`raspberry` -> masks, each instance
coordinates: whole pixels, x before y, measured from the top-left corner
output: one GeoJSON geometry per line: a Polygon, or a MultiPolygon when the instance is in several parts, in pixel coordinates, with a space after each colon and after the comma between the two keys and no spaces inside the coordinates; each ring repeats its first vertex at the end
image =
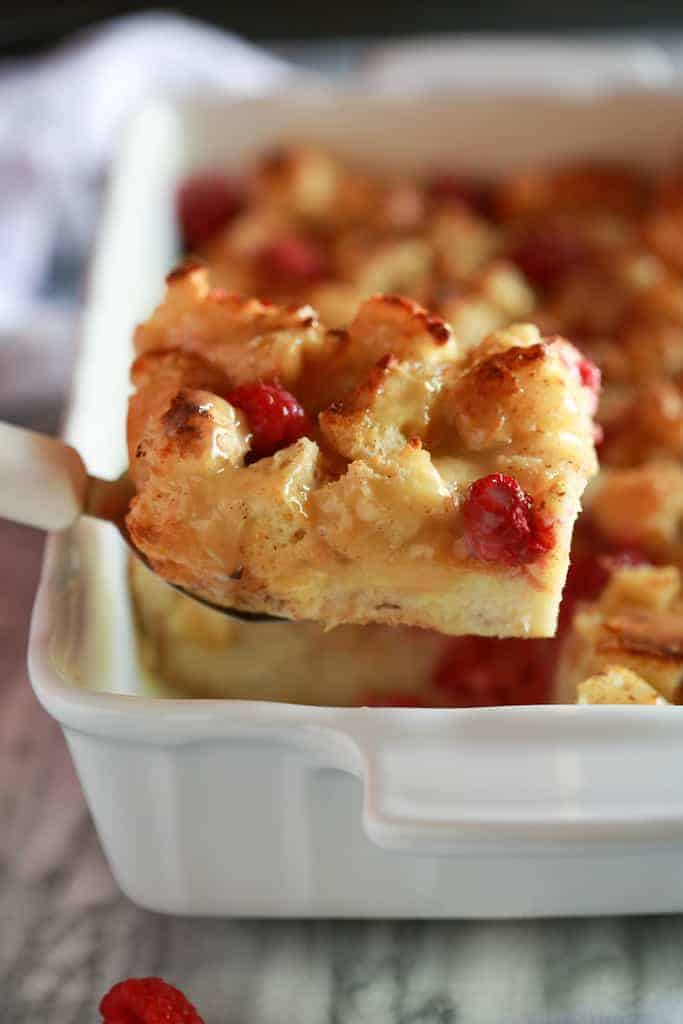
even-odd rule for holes
{"type": "Polygon", "coordinates": [[[178,189],[177,200],[178,219],[180,223],[185,249],[197,249],[218,233],[243,207],[243,193],[240,186],[219,171],[208,171],[193,176],[185,180],[178,189]]]}
{"type": "Polygon", "coordinates": [[[475,179],[446,172],[434,175],[428,183],[427,187],[430,197],[437,202],[462,204],[481,216],[488,217],[492,214],[492,200],[491,189],[475,179]]]}
{"type": "Polygon", "coordinates": [[[546,703],[549,699],[550,685],[555,648],[553,641],[520,639],[498,639],[472,636],[451,638],[434,671],[432,681],[436,688],[441,691],[451,706],[462,707],[498,706],[546,703]]]}
{"type": "Polygon", "coordinates": [[[130,978],[115,985],[101,1000],[99,1009],[104,1024],[204,1024],[203,1020],[181,991],[159,978],[130,978]]]}
{"type": "Polygon", "coordinates": [[[326,268],[325,257],[319,246],[311,240],[300,236],[293,235],[283,237],[269,244],[260,251],[260,259],[264,272],[270,277],[277,279],[284,278],[291,281],[309,281],[318,279],[324,276],[326,268]]]}
{"type": "Polygon", "coordinates": [[[601,385],[601,371],[591,360],[584,356],[572,343],[561,337],[545,339],[549,341],[553,341],[560,346],[560,355],[562,360],[568,368],[573,369],[577,374],[580,384],[588,389],[593,396],[591,404],[591,414],[594,414],[597,409],[601,385]]]}
{"type": "Polygon", "coordinates": [[[238,386],[226,396],[229,403],[244,412],[252,435],[249,461],[253,461],[273,454],[304,436],[310,436],[312,429],[312,423],[306,412],[293,395],[275,383],[255,382],[238,386]]]}
{"type": "Polygon", "coordinates": [[[595,363],[585,357],[581,357],[579,364],[579,374],[582,385],[590,390],[596,395],[599,393],[601,382],[601,372],[595,363]]]}
{"type": "Polygon", "coordinates": [[[547,639],[464,637],[451,638],[433,672],[432,681],[451,706],[464,707],[498,706],[547,703],[550,699],[551,684],[559,650],[579,600],[590,600],[599,597],[613,570],[625,566],[643,564],[645,558],[635,549],[622,548],[586,555],[571,562],[562,602],[557,636],[547,639]]]}
{"type": "Polygon", "coordinates": [[[567,229],[551,225],[544,225],[529,232],[510,252],[510,258],[526,276],[532,285],[542,290],[546,290],[559,283],[571,272],[585,264],[587,259],[586,249],[582,241],[567,229]]]}
{"type": "Polygon", "coordinates": [[[514,478],[497,473],[479,479],[471,485],[463,509],[465,538],[470,552],[477,558],[486,562],[497,562],[512,566],[533,562],[551,549],[554,543],[552,524],[536,512],[531,498],[514,478]]]}

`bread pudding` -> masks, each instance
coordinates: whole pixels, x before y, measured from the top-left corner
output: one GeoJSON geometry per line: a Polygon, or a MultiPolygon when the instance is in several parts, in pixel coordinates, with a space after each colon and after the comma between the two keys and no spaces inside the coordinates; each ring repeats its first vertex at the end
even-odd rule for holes
{"type": "Polygon", "coordinates": [[[439,690],[430,684],[433,673],[448,640],[436,632],[378,625],[344,626],[331,630],[312,622],[241,623],[194,601],[165,584],[138,559],[130,559],[131,587],[136,610],[141,659],[151,679],[175,691],[201,697],[226,697],[341,706],[375,703],[441,703],[439,690]]]}
{"type": "Polygon", "coordinates": [[[574,522],[587,478],[596,471],[592,424],[597,382],[594,368],[560,337],[543,338],[533,325],[517,326],[494,333],[476,347],[462,348],[446,323],[409,299],[380,295],[363,302],[347,329],[326,330],[312,307],[277,307],[214,289],[208,269],[191,263],[170,275],[165,301],[137,331],[129,430],[131,476],[138,491],[126,521],[133,541],[160,575],[215,604],[330,624],[373,622],[431,628],[450,635],[545,636],[554,633],[574,522]]]}
{"type": "Polygon", "coordinates": [[[621,568],[614,573],[598,600],[578,606],[569,635],[563,647],[556,678],[556,696],[559,701],[572,700],[576,691],[585,703],[595,687],[582,682],[586,676],[592,677],[597,673],[610,673],[613,687],[614,673],[627,673],[630,691],[645,696],[649,691],[640,686],[632,687],[635,675],[668,702],[678,702],[683,676],[683,599],[679,569],[672,566],[656,567],[644,565],[621,568]]]}
{"type": "Polygon", "coordinates": [[[332,630],[310,622],[242,623],[204,606],[173,589],[136,559],[130,559],[130,577],[141,663],[154,690],[203,698],[216,697],[340,706],[446,707],[537,703],[549,699],[546,648],[553,641],[493,640],[480,637],[447,637],[434,631],[379,625],[344,625],[332,630]]]}
{"type": "MultiPolygon", "coordinates": [[[[460,423],[441,416],[439,396],[424,414],[415,414],[402,362],[414,362],[412,351],[377,367],[390,348],[374,345],[364,361],[356,343],[340,343],[364,303],[378,293],[400,293],[423,305],[452,328],[442,356],[455,345],[454,362],[428,368],[440,379],[467,374],[486,363],[484,338],[517,322],[534,323],[544,338],[568,337],[587,359],[576,371],[595,389],[594,362],[602,373],[602,395],[597,414],[600,473],[588,488],[577,525],[557,635],[551,639],[446,638],[430,674],[417,658],[411,688],[405,680],[392,699],[389,685],[380,699],[442,704],[535,702],[549,699],[633,702],[679,698],[676,689],[659,691],[641,664],[587,658],[569,671],[578,628],[621,570],[641,566],[643,573],[681,566],[680,528],[683,493],[683,173],[676,167],[652,174],[630,166],[586,162],[525,169],[494,182],[441,168],[417,175],[368,173],[315,146],[294,144],[261,155],[239,180],[211,170],[183,183],[178,213],[185,247],[209,276],[205,311],[237,292],[278,303],[260,340],[228,345],[216,310],[215,333],[198,326],[185,293],[178,288],[138,336],[137,395],[131,406],[130,438],[154,431],[177,392],[197,390],[222,398],[242,387],[242,405],[233,405],[235,424],[256,439],[246,408],[263,428],[262,401],[248,390],[256,375],[288,392],[264,395],[287,410],[288,431],[265,426],[261,458],[248,447],[241,469],[254,470],[294,449],[318,447],[313,507],[322,491],[338,499],[323,506],[336,528],[328,539],[341,566],[361,557],[355,520],[339,514],[360,490],[363,533],[375,555],[379,540],[407,549],[423,543],[385,489],[388,472],[412,483],[421,531],[440,523],[429,479],[415,474],[428,463],[452,493],[469,495],[473,483],[496,473],[515,478],[538,512],[541,487],[527,465],[507,472],[489,464],[460,423]],[[391,527],[374,530],[377,510],[392,507],[391,527]],[[360,480],[355,469],[345,487],[337,486],[357,460],[365,466],[360,480]],[[393,411],[398,400],[411,410],[405,420],[393,411]],[[418,437],[421,456],[402,451],[418,437]],[[299,340],[292,349],[287,336],[293,328],[299,340]],[[185,316],[178,331],[173,319],[185,316]]],[[[539,555],[517,567],[482,561],[493,594],[503,573],[536,580],[548,556],[539,555]]],[[[210,433],[203,414],[185,424],[182,402],[168,420],[179,428],[168,453],[210,433]]],[[[435,584],[427,557],[402,585],[435,584]]],[[[412,631],[392,627],[406,664],[413,658],[412,631]]],[[[455,551],[465,535],[465,503],[456,501],[455,551]]],[[[220,665],[232,663],[234,643],[214,651],[220,665]]],[[[232,341],[248,336],[246,302],[232,341]]],[[[239,429],[232,429],[231,467],[240,457],[239,429]]],[[[354,630],[383,631],[384,626],[341,627],[351,645],[354,630]]],[[[346,693],[344,700],[367,703],[362,686],[346,693]]],[[[311,697],[325,704],[329,674],[311,697]]],[[[666,632],[668,610],[649,611],[666,632]]],[[[297,659],[304,672],[308,655],[303,646],[297,659]]],[[[370,556],[367,579],[379,578],[370,556]]],[[[182,462],[187,473],[193,468],[189,453],[182,462]]],[[[282,624],[279,630],[319,627],[282,624]]]]}
{"type": "Polygon", "coordinates": [[[634,672],[626,668],[611,666],[606,670],[588,678],[578,685],[576,701],[580,704],[619,704],[660,705],[669,703],[656,689],[634,672]]]}

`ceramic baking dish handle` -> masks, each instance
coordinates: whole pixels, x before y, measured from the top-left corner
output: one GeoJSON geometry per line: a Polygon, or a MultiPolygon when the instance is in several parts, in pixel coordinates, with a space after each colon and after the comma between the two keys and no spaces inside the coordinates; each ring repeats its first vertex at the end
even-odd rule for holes
{"type": "Polygon", "coordinates": [[[71,526],[82,513],[88,475],[81,459],[75,450],[61,441],[4,423],[0,423],[0,517],[43,529],[58,531],[71,526]]]}
{"type": "Polygon", "coordinates": [[[683,836],[683,793],[679,782],[683,765],[677,708],[558,707],[544,708],[399,712],[374,735],[369,733],[359,744],[364,756],[364,829],[371,840],[385,848],[423,854],[455,854],[475,848],[483,852],[543,845],[576,849],[594,842],[626,842],[647,839],[678,839],[683,836]],[[640,765],[625,796],[624,749],[640,765]],[[610,728],[615,734],[615,712],[620,718],[620,743],[608,746],[605,737],[610,728]]]}

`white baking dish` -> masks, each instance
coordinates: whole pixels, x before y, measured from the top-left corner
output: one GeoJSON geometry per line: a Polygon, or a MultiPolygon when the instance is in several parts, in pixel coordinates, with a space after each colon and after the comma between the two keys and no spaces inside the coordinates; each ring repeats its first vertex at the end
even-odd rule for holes
{"type": "MultiPolygon", "coordinates": [[[[136,902],[156,910],[202,914],[436,917],[614,913],[683,910],[683,718],[677,708],[563,707],[463,710],[340,709],[214,700],[171,700],[146,695],[134,657],[123,546],[110,528],[84,520],[74,532],[49,539],[32,625],[29,666],[37,696],[64,729],[103,844],[120,885],[136,902]]],[[[589,155],[658,162],[678,155],[683,121],[683,95],[648,89],[593,98],[460,95],[414,101],[325,92],[224,105],[200,102],[150,108],[138,116],[118,162],[90,282],[81,350],[66,433],[95,473],[114,476],[124,465],[124,428],[131,327],[155,302],[174,254],[173,182],[193,168],[218,161],[238,167],[250,151],[291,135],[330,142],[357,159],[418,168],[430,163],[501,170],[530,159],[589,155]]]]}

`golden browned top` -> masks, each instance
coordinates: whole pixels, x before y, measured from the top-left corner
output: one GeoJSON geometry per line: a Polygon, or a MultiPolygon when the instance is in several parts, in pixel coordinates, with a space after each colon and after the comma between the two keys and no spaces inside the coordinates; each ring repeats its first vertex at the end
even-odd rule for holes
{"type": "Polygon", "coordinates": [[[632,465],[641,460],[648,446],[625,454],[619,435],[636,429],[626,410],[646,384],[669,378],[678,390],[683,366],[683,254],[683,176],[678,167],[656,177],[633,167],[588,161],[525,169],[498,182],[476,182],[457,174],[409,176],[364,171],[333,153],[312,145],[292,144],[259,157],[247,172],[245,208],[201,250],[215,267],[216,281],[231,291],[268,296],[278,301],[311,302],[331,326],[347,326],[359,302],[378,291],[403,293],[433,308],[451,324],[463,345],[474,345],[495,329],[526,318],[539,324],[544,334],[561,333],[577,342],[603,367],[606,385],[602,416],[610,431],[602,461],[632,465]],[[320,258],[318,273],[296,277],[269,272],[263,254],[273,242],[302,238],[320,258]]]}
{"type": "Polygon", "coordinates": [[[519,459],[536,460],[539,472],[554,475],[558,461],[567,460],[574,470],[588,476],[595,471],[595,459],[590,437],[591,396],[567,359],[568,343],[561,339],[542,339],[536,327],[525,325],[498,332],[472,351],[459,344],[448,325],[410,299],[382,294],[363,302],[347,330],[327,330],[311,307],[280,307],[224,293],[211,287],[210,269],[192,263],[169,275],[166,298],[148,320],[139,326],[134,337],[138,356],[131,371],[136,393],[131,403],[129,434],[134,473],[138,472],[136,449],[144,440],[145,429],[160,413],[165,432],[188,439],[206,433],[219,405],[202,404],[196,392],[210,392],[220,397],[239,384],[256,380],[277,381],[293,392],[310,414],[319,417],[315,442],[346,460],[383,458],[411,443],[413,452],[424,448],[438,456],[456,457],[477,452],[492,465],[519,459]]]}

